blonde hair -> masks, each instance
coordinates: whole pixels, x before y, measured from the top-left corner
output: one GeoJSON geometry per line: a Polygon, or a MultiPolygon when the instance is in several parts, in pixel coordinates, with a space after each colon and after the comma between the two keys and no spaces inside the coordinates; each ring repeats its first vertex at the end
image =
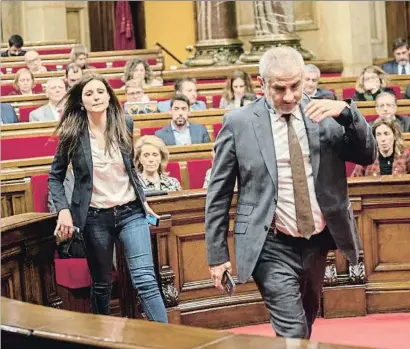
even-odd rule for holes
{"type": "Polygon", "coordinates": [[[404,148],[404,141],[403,141],[401,128],[399,124],[395,119],[391,120],[384,119],[380,117],[374,121],[374,122],[372,126],[372,132],[374,137],[376,137],[376,131],[379,126],[384,125],[390,128],[392,131],[394,138],[394,151],[395,155],[400,156],[404,148]]]}
{"type": "Polygon", "coordinates": [[[125,87],[125,91],[127,94],[127,90],[130,88],[139,88],[143,89],[143,85],[142,81],[137,80],[133,79],[126,82],[125,87]]]}
{"type": "Polygon", "coordinates": [[[24,73],[29,73],[31,77],[32,81],[32,89],[33,89],[35,85],[35,81],[33,73],[28,69],[26,68],[21,68],[23,69],[19,69],[16,74],[15,77],[13,84],[14,88],[18,91],[20,92],[19,85],[18,87],[18,83],[20,76],[24,73]]]}
{"type": "Polygon", "coordinates": [[[356,87],[355,88],[357,92],[362,93],[362,94],[367,92],[364,87],[364,74],[367,73],[373,73],[377,74],[380,80],[380,89],[384,89],[387,85],[387,76],[385,72],[382,69],[377,66],[369,66],[364,68],[359,77],[356,83],[356,87]]]}
{"type": "Polygon", "coordinates": [[[141,155],[142,150],[142,146],[146,145],[150,145],[155,147],[159,150],[161,157],[161,162],[160,166],[158,170],[159,174],[167,175],[168,174],[165,170],[168,163],[169,157],[169,152],[165,144],[162,139],[156,136],[151,135],[147,135],[142,137],[138,139],[135,145],[135,158],[134,162],[136,167],[139,172],[143,172],[143,167],[139,159],[141,155]]]}
{"type": "Polygon", "coordinates": [[[139,59],[132,59],[127,62],[127,63],[124,69],[124,75],[122,79],[124,83],[130,80],[133,80],[133,74],[136,68],[139,64],[143,64],[145,71],[144,82],[147,84],[151,83],[153,78],[152,76],[152,72],[151,68],[147,62],[143,60],[139,59]]]}
{"type": "Polygon", "coordinates": [[[80,44],[73,47],[70,54],[70,58],[71,62],[75,63],[76,59],[81,55],[85,55],[87,58],[89,54],[89,52],[86,46],[82,44],[80,44]]]}
{"type": "Polygon", "coordinates": [[[234,94],[232,86],[233,82],[237,79],[241,79],[244,81],[245,87],[245,93],[254,93],[251,78],[248,73],[245,72],[240,70],[237,70],[233,72],[233,74],[226,80],[225,87],[223,93],[223,97],[226,101],[230,102],[234,100],[235,97],[234,94]]]}

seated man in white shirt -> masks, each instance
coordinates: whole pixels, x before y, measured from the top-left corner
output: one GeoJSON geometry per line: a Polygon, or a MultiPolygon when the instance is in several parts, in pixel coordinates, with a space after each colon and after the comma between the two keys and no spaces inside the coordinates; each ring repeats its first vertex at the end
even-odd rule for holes
{"type": "MultiPolygon", "coordinates": [[[[174,88],[176,94],[181,94],[185,95],[188,99],[190,103],[190,111],[201,111],[207,109],[206,105],[203,101],[197,100],[198,95],[196,83],[196,80],[192,78],[183,78],[175,82],[174,88]]],[[[158,103],[158,112],[168,112],[171,108],[171,99],[166,101],[162,101],[158,103]]]]}
{"type": "Polygon", "coordinates": [[[27,67],[32,73],[42,73],[47,72],[47,68],[46,67],[42,65],[42,62],[40,56],[38,52],[34,50],[31,50],[27,51],[24,57],[27,67]]]}
{"type": "Polygon", "coordinates": [[[382,69],[388,74],[396,74],[403,75],[410,74],[410,51],[409,44],[405,39],[399,38],[393,41],[393,48],[394,60],[384,63],[382,69]]]}
{"type": "Polygon", "coordinates": [[[171,124],[157,131],[154,135],[162,139],[167,146],[206,143],[210,142],[209,136],[206,128],[202,125],[188,122],[190,111],[190,100],[184,95],[178,94],[170,101],[171,109],[169,112],[171,119],[171,124]]]}
{"type": "Polygon", "coordinates": [[[66,92],[66,86],[64,80],[61,78],[52,78],[47,81],[46,86],[46,95],[49,99],[49,104],[44,105],[39,108],[32,111],[29,116],[29,122],[37,122],[56,121],[60,119],[60,112],[62,108],[62,105],[58,105],[61,100],[64,96],[66,92]]]}
{"type": "Polygon", "coordinates": [[[305,94],[311,98],[322,99],[328,99],[335,100],[337,99],[333,92],[327,89],[318,88],[321,73],[319,68],[312,64],[307,64],[304,68],[304,73],[303,90],[304,94],[305,94]]]}

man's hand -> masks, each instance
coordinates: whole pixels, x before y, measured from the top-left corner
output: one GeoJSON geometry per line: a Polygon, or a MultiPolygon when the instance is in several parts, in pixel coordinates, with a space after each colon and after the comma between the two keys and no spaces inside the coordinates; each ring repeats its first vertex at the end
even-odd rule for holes
{"type": "Polygon", "coordinates": [[[306,114],[313,122],[318,123],[322,121],[328,117],[339,117],[342,112],[345,108],[349,106],[346,102],[342,101],[336,101],[324,99],[318,100],[313,100],[309,102],[304,111],[306,114]]]}
{"type": "Polygon", "coordinates": [[[211,277],[214,283],[215,287],[221,290],[225,290],[224,289],[221,283],[222,277],[226,269],[227,271],[228,269],[229,273],[232,273],[232,269],[231,262],[229,261],[222,264],[209,266],[209,270],[211,275],[211,277]]]}

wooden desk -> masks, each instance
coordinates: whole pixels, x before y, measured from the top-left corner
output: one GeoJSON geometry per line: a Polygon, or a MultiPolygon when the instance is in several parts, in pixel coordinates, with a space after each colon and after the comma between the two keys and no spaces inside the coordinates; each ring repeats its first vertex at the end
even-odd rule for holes
{"type": "Polygon", "coordinates": [[[53,309],[11,300],[2,297],[1,301],[2,313],[1,323],[2,347],[6,349],[46,349],[57,348],[61,349],[98,348],[123,349],[197,349],[201,348],[218,349],[288,349],[292,348],[305,349],[316,347],[323,349],[356,349],[351,347],[336,345],[310,343],[304,340],[276,338],[258,336],[236,335],[229,332],[211,330],[200,328],[163,324],[145,321],[84,314],[53,309]]]}

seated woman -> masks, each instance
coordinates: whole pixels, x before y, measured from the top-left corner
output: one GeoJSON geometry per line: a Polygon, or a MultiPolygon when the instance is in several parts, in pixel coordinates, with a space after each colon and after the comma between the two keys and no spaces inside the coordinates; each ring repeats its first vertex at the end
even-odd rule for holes
{"type": "Polygon", "coordinates": [[[165,170],[169,157],[169,153],[167,148],[163,141],[158,137],[149,135],[141,137],[136,143],[135,150],[135,165],[138,172],[137,174],[142,187],[146,191],[152,190],[171,191],[178,191],[182,190],[181,186],[178,180],[175,178],[168,176],[165,170]]]}
{"type": "Polygon", "coordinates": [[[76,63],[82,70],[89,69],[95,69],[95,67],[89,65],[88,62],[88,57],[89,53],[87,48],[84,44],[81,44],[74,46],[70,54],[70,59],[72,63],[76,63]]]}
{"type": "Polygon", "coordinates": [[[133,59],[128,61],[125,67],[124,71],[123,82],[125,83],[131,80],[138,80],[142,81],[143,86],[144,90],[146,88],[162,86],[163,84],[162,80],[157,78],[153,78],[152,71],[149,65],[146,61],[139,59],[133,59]]]}
{"type": "Polygon", "coordinates": [[[382,92],[388,92],[394,94],[394,90],[390,88],[386,87],[387,83],[386,74],[382,69],[376,66],[367,66],[362,72],[357,81],[356,86],[356,91],[353,97],[353,100],[358,101],[375,101],[376,97],[382,92]]]}
{"type": "Polygon", "coordinates": [[[396,120],[388,120],[379,118],[374,121],[372,127],[373,135],[375,136],[378,149],[378,156],[376,160],[372,165],[366,166],[356,165],[351,177],[366,176],[393,175],[404,174],[410,174],[410,147],[404,148],[402,135],[400,127],[396,120]]]}
{"type": "Polygon", "coordinates": [[[241,106],[241,100],[245,93],[254,93],[254,92],[250,75],[243,71],[238,70],[234,71],[231,77],[227,79],[222,98],[220,102],[219,108],[224,109],[232,109],[237,108],[241,106]]]}
{"type": "Polygon", "coordinates": [[[35,85],[35,81],[33,73],[28,69],[26,68],[21,68],[16,74],[15,79],[13,83],[15,90],[8,95],[33,95],[34,93],[33,89],[35,85]]]}

